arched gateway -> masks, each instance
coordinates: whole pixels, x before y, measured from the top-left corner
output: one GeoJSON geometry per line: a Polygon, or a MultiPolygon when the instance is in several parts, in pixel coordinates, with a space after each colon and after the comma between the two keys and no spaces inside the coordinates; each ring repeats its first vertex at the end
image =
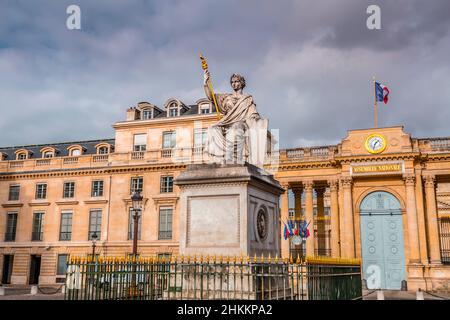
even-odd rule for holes
{"type": "Polygon", "coordinates": [[[397,290],[401,289],[402,280],[406,280],[403,232],[402,215],[400,203],[397,198],[388,192],[380,191],[369,193],[364,199],[360,205],[361,225],[361,247],[363,270],[363,277],[367,282],[368,289],[392,289],[397,290]]]}

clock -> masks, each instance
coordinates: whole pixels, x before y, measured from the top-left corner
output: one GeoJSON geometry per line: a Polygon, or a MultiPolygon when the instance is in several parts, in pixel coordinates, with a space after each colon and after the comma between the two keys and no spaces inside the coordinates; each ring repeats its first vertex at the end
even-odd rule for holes
{"type": "Polygon", "coordinates": [[[377,154],[383,152],[387,146],[386,138],[382,135],[378,134],[371,134],[366,138],[365,143],[365,147],[367,151],[373,154],[377,154]]]}

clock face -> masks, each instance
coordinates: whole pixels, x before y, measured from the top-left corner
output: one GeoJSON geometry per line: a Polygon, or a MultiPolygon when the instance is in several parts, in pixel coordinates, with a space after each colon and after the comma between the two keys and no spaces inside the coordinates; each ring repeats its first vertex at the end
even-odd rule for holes
{"type": "Polygon", "coordinates": [[[367,151],[374,154],[380,153],[384,151],[387,145],[384,136],[377,134],[372,134],[366,138],[365,146],[367,151]]]}

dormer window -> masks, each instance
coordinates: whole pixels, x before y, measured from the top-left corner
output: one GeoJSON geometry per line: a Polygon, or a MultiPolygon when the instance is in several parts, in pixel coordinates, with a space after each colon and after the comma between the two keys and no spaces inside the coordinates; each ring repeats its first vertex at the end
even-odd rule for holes
{"type": "Polygon", "coordinates": [[[0,161],[2,161],[6,160],[7,156],[5,153],[0,152],[0,161]]]}
{"type": "Polygon", "coordinates": [[[98,150],[98,154],[108,154],[109,152],[109,148],[105,146],[101,147],[99,147],[98,150]]]}
{"type": "Polygon", "coordinates": [[[174,117],[178,116],[178,107],[176,103],[172,103],[169,107],[169,115],[170,117],[174,117]]]}
{"type": "Polygon", "coordinates": [[[72,151],[71,149],[70,155],[73,156],[80,156],[81,154],[81,150],[79,149],[73,149],[72,151]]]}
{"type": "Polygon", "coordinates": [[[153,117],[153,109],[149,108],[142,110],[142,120],[146,120],[154,118],[153,117]]]}
{"type": "Polygon", "coordinates": [[[52,147],[45,147],[40,150],[43,159],[44,158],[51,158],[55,157],[56,154],[56,150],[52,147]]]}
{"type": "Polygon", "coordinates": [[[69,155],[70,156],[74,157],[79,156],[81,156],[85,150],[84,149],[82,146],[78,145],[73,145],[67,148],[69,155]]]}
{"type": "Polygon", "coordinates": [[[202,104],[204,105],[200,105],[199,112],[199,114],[207,114],[211,113],[211,108],[209,104],[202,104]]]}
{"type": "Polygon", "coordinates": [[[16,160],[25,160],[29,158],[30,152],[28,150],[24,149],[20,149],[15,152],[16,158],[16,160]]]}
{"type": "Polygon", "coordinates": [[[15,159],[20,160],[26,160],[27,158],[27,154],[23,152],[17,154],[17,158],[15,159]]]}

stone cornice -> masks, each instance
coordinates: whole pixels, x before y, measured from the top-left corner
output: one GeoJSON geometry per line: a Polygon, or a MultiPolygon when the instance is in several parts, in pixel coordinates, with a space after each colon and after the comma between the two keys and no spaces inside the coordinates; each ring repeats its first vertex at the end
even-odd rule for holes
{"type": "Polygon", "coordinates": [[[280,164],[276,166],[265,166],[266,170],[278,169],[278,171],[285,171],[303,169],[334,169],[340,167],[338,166],[337,166],[335,162],[331,160],[326,161],[302,162],[301,161],[284,163],[280,162],[280,164]]]}
{"type": "Polygon", "coordinates": [[[50,206],[50,202],[31,202],[27,204],[31,207],[36,206],[50,206]]]}
{"type": "Polygon", "coordinates": [[[75,200],[69,200],[71,201],[65,200],[61,201],[56,201],[55,203],[58,205],[78,205],[79,201],[75,200]]]}
{"type": "Polygon", "coordinates": [[[104,204],[108,203],[108,200],[102,199],[94,199],[90,200],[84,200],[84,203],[87,204],[104,204]]]}
{"type": "Polygon", "coordinates": [[[383,161],[402,160],[414,160],[420,157],[421,153],[414,153],[408,152],[410,153],[385,154],[377,155],[360,155],[340,157],[335,157],[335,161],[340,164],[347,164],[361,162],[379,162],[383,161]]]}
{"type": "Polygon", "coordinates": [[[156,118],[147,120],[143,120],[125,121],[115,123],[112,127],[115,129],[120,129],[136,127],[144,127],[149,125],[162,124],[167,124],[171,123],[177,126],[184,122],[191,122],[194,120],[214,120],[218,118],[218,116],[215,112],[210,114],[196,114],[187,116],[171,117],[156,118]]]}
{"type": "Polygon", "coordinates": [[[77,176],[106,175],[116,173],[125,173],[136,172],[155,171],[168,170],[185,169],[187,164],[165,164],[132,165],[128,166],[108,167],[97,168],[93,169],[89,168],[84,168],[60,170],[43,171],[35,172],[24,172],[4,173],[0,175],[0,181],[23,179],[37,179],[58,177],[77,176]]]}
{"type": "Polygon", "coordinates": [[[1,205],[3,206],[1,207],[6,208],[16,208],[23,207],[23,203],[5,203],[1,205]]]}
{"type": "Polygon", "coordinates": [[[450,161],[450,153],[445,153],[441,154],[427,154],[426,156],[426,160],[431,162],[440,161],[450,161]]]}

